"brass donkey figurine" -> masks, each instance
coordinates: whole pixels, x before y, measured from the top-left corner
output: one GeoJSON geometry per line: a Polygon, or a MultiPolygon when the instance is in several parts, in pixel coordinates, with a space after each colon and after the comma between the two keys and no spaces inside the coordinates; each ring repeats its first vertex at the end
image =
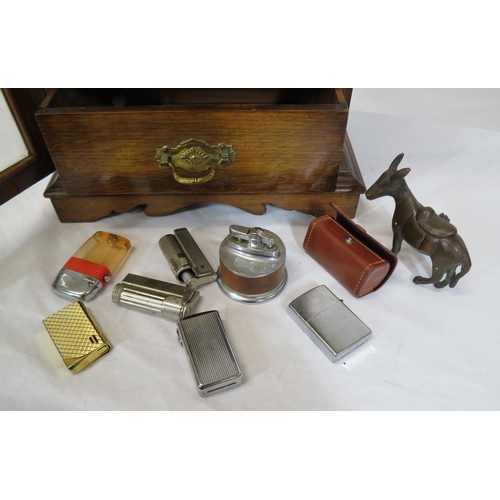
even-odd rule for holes
{"type": "Polygon", "coordinates": [[[449,285],[451,289],[456,286],[457,282],[470,270],[472,263],[467,249],[456,228],[445,214],[437,215],[434,210],[419,203],[410,190],[404,178],[410,173],[410,168],[397,169],[403,158],[403,152],[394,159],[390,166],[368,190],[366,194],[367,199],[373,200],[383,196],[392,196],[395,201],[395,212],[392,220],[393,238],[392,251],[396,254],[400,251],[403,240],[417,250],[429,256],[432,261],[432,274],[430,278],[417,276],[412,280],[416,284],[432,284],[439,289],[449,285]]]}

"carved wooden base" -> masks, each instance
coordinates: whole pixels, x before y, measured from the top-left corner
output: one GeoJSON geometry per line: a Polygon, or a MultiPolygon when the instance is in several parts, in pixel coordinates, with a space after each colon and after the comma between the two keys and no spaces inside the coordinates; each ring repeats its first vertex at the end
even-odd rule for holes
{"type": "Polygon", "coordinates": [[[248,195],[225,193],[214,195],[201,194],[175,195],[164,194],[156,195],[84,195],[80,196],[68,195],[55,174],[43,195],[50,199],[61,222],[93,222],[113,214],[129,212],[139,207],[143,207],[146,216],[162,216],[190,206],[206,203],[221,203],[234,206],[254,214],[265,214],[267,203],[286,210],[296,210],[316,216],[330,212],[330,201],[335,204],[350,217],[354,217],[360,195],[366,191],[349,139],[345,138],[344,155],[335,192],[331,193],[301,194],[282,194],[275,192],[248,195]]]}

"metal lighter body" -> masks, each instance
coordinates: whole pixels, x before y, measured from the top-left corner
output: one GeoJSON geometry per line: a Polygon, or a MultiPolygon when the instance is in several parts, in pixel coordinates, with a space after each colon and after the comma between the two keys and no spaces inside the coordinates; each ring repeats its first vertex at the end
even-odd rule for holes
{"type": "Polygon", "coordinates": [[[273,298],[281,292],[286,283],[287,273],[285,265],[286,257],[286,249],[281,239],[273,232],[257,227],[250,228],[238,225],[230,225],[229,234],[222,242],[219,250],[220,262],[218,283],[223,293],[235,300],[248,303],[261,303],[273,298]]]}
{"type": "Polygon", "coordinates": [[[43,320],[43,324],[54,343],[66,366],[73,373],[77,373],[108,352],[111,347],[95,321],[83,303],[78,301],[69,305],[47,318],[43,320]]]}
{"type": "Polygon", "coordinates": [[[131,245],[128,239],[109,232],[98,231],[81,246],[74,255],[70,258],[59,272],[52,285],[52,289],[62,297],[86,301],[91,300],[113,276],[131,249],[131,245]]]}
{"type": "Polygon", "coordinates": [[[339,299],[325,286],[321,285],[303,294],[291,302],[288,309],[289,314],[296,323],[326,356],[331,362],[336,362],[368,340],[371,336],[371,330],[339,299]]]}
{"type": "Polygon", "coordinates": [[[183,283],[190,288],[196,288],[201,285],[213,282],[217,279],[217,274],[213,269],[190,233],[186,228],[174,229],[174,234],[167,234],[159,240],[159,246],[179,283],[183,283]]]}
{"type": "Polygon", "coordinates": [[[242,383],[242,373],[228,338],[218,311],[209,311],[184,318],[177,323],[177,332],[180,344],[185,348],[195,380],[199,395],[205,397],[233,388],[242,383]]]}
{"type": "Polygon", "coordinates": [[[199,292],[177,284],[169,283],[133,274],[128,274],[123,281],[115,286],[112,296],[112,301],[120,306],[134,309],[139,311],[162,316],[169,320],[176,321],[190,314],[193,307],[199,298],[199,292]]]}

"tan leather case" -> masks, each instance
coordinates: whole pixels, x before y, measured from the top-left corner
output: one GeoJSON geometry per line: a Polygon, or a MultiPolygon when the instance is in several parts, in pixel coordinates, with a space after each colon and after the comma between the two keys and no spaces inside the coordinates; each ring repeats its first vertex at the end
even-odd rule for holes
{"type": "Polygon", "coordinates": [[[304,242],[304,249],[312,257],[356,297],[361,297],[380,288],[389,278],[397,265],[397,256],[382,245],[372,237],[360,226],[355,223],[332,204],[334,214],[322,216],[313,220],[308,229],[304,242]]]}

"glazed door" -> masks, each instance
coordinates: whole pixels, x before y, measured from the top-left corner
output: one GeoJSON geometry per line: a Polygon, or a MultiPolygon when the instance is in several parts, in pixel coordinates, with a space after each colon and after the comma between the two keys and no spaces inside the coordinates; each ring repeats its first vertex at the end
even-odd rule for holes
{"type": "Polygon", "coordinates": [[[33,115],[44,97],[44,91],[40,89],[0,89],[0,203],[1,205],[54,171],[54,167],[33,115]]]}

